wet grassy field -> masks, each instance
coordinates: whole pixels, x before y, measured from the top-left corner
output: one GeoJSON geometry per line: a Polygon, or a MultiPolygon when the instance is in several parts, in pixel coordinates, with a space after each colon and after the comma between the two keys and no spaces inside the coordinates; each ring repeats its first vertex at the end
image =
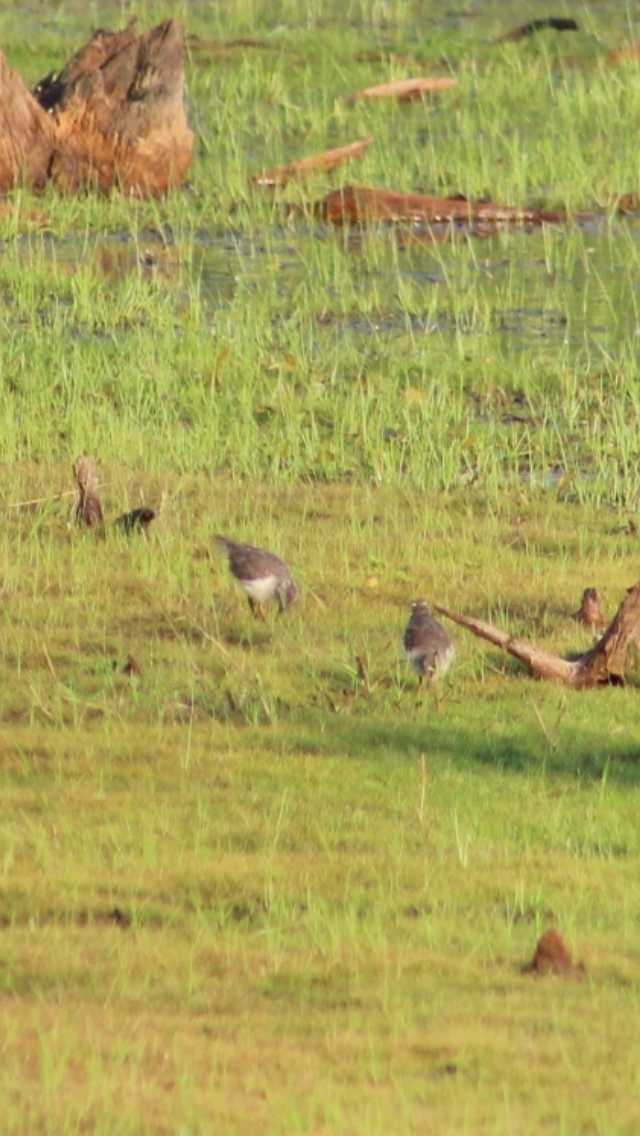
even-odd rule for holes
{"type": "Polygon", "coordinates": [[[586,650],[591,638],[571,617],[586,586],[597,586],[609,616],[638,577],[638,216],[617,213],[614,197],[640,189],[640,166],[630,127],[640,108],[639,64],[607,61],[607,52],[637,37],[626,7],[604,4],[552,12],[577,18],[580,30],[495,45],[497,36],[535,15],[520,4],[470,5],[456,13],[416,4],[300,5],[208,4],[60,7],[0,6],[0,45],[30,84],[64,62],[97,26],[119,27],[133,13],[142,28],[176,14],[191,38],[186,86],[197,143],[189,184],[163,202],[13,197],[47,216],[44,229],[17,216],[1,221],[0,638],[0,1094],[4,1133],[409,1133],[630,1136],[638,1130],[639,869],[637,660],[631,657],[626,688],[577,693],[534,681],[510,658],[455,627],[456,661],[436,692],[419,688],[400,651],[410,602],[418,597],[484,618],[562,654],[586,650]],[[346,183],[568,210],[571,220],[542,229],[456,234],[435,244],[426,225],[332,231],[305,207],[346,183]],[[219,532],[274,549],[293,567],[302,597],[282,618],[255,622],[212,539],[219,532]],[[358,164],[274,195],[250,182],[261,170],[367,136],[375,140],[358,164]],[[421,74],[453,75],[459,86],[417,105],[347,103],[347,96],[374,83],[421,74]],[[84,450],[98,458],[106,539],[74,526],[72,460],[84,450]],[[541,933],[555,925],[584,969],[570,979],[523,974],[541,933]],[[148,538],[121,539],[111,521],[142,503],[159,509],[148,538]]]}

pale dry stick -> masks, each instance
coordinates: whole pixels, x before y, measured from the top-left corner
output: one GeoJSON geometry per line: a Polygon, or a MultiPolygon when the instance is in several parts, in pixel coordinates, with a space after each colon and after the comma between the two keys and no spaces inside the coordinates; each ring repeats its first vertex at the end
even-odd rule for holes
{"type": "Polygon", "coordinates": [[[427,784],[426,767],[425,755],[421,753],[421,785],[420,804],[416,807],[416,811],[420,825],[424,824],[424,810],[426,795],[427,784]]]}
{"type": "Polygon", "coordinates": [[[326,610],[327,604],[314,591],[308,588],[304,588],[304,597],[309,596],[314,599],[317,604],[322,610],[326,610]]]}
{"type": "Polygon", "coordinates": [[[56,682],[60,684],[60,681],[54,667],[49,653],[46,645],[43,640],[42,645],[43,653],[44,653],[47,664],[56,682]]]}
{"type": "Polygon", "coordinates": [[[458,856],[462,867],[466,869],[468,865],[469,855],[469,844],[470,842],[468,834],[463,841],[460,831],[457,809],[454,812],[454,827],[458,856]]]}
{"type": "Polygon", "coordinates": [[[42,712],[49,720],[54,721],[54,716],[52,712],[48,710],[43,704],[41,699],[34,687],[30,682],[29,684],[29,688],[38,706],[42,712]]]}
{"type": "MultiPolygon", "coordinates": [[[[230,663],[238,669],[239,673],[244,675],[244,671],[235,662],[230,654],[222,644],[212,636],[208,634],[202,626],[196,620],[191,620],[191,625],[195,627],[203,636],[207,640],[215,645],[228,659],[230,663]]],[[[147,592],[147,596],[154,607],[158,609],[161,615],[165,620],[173,632],[178,636],[178,627],[176,622],[158,601],[157,596],[150,592],[147,592]]]]}
{"type": "Polygon", "coordinates": [[[76,495],[76,490],[68,490],[58,492],[52,497],[49,496],[25,501],[7,503],[2,506],[7,509],[17,509],[29,507],[34,505],[58,502],[64,498],[76,495]]]}
{"type": "Polygon", "coordinates": [[[190,767],[194,713],[194,699],[192,694],[190,702],[190,712],[186,746],[184,758],[180,762],[182,768],[186,770],[190,767]]]}
{"type": "Polygon", "coordinates": [[[245,675],[245,668],[241,667],[233,658],[231,654],[223,645],[219,640],[212,636],[195,620],[193,624],[206,640],[214,645],[228,660],[235,669],[243,676],[245,675]]]}
{"type": "Polygon", "coordinates": [[[557,751],[557,742],[553,740],[550,734],[534,699],[530,696],[530,700],[532,705],[540,727],[549,746],[552,751],[557,751]]]}
{"type": "MultiPolygon", "coordinates": [[[[59,688],[61,695],[69,702],[75,705],[83,706],[88,708],[105,712],[105,706],[78,698],[75,694],[67,688],[58,676],[45,643],[42,641],[42,647],[48,667],[53,677],[59,688]]],[[[38,701],[40,701],[32,688],[31,688],[38,701]]],[[[41,706],[44,712],[47,713],[45,709],[41,706]]]]}
{"type": "Polygon", "coordinates": [[[362,655],[355,656],[355,660],[357,671],[357,677],[364,687],[367,694],[371,694],[371,689],[369,681],[368,672],[366,662],[362,655]]]}
{"type": "Polygon", "coordinates": [[[288,792],[288,788],[285,786],[281,800],[280,807],[276,824],[276,828],[272,844],[272,848],[275,852],[280,834],[284,815],[288,792]]]}
{"type": "Polygon", "coordinates": [[[362,156],[373,142],[373,138],[366,138],[337,148],[264,171],[261,175],[254,176],[251,180],[253,184],[270,188],[283,188],[290,180],[304,179],[320,172],[330,172],[345,163],[362,156]]]}
{"type": "MultiPolygon", "coordinates": [[[[245,668],[239,666],[228,651],[219,640],[212,636],[196,621],[191,621],[191,625],[197,629],[207,641],[211,643],[223,654],[234,669],[244,678],[245,676],[245,668]]],[[[163,617],[176,635],[178,638],[178,628],[175,621],[170,616],[158,603],[157,598],[150,593],[148,593],[149,598],[156,607],[158,607],[163,617]]],[[[267,717],[271,722],[271,716],[260,694],[267,717]]]]}
{"type": "Polygon", "coordinates": [[[254,678],[256,689],[266,717],[269,724],[272,724],[273,718],[267,702],[263,692],[261,677],[257,674],[254,678]]]}
{"type": "Polygon", "coordinates": [[[371,680],[368,673],[366,662],[362,656],[355,656],[356,669],[355,672],[350,668],[346,668],[349,675],[355,674],[358,679],[363,685],[367,694],[370,695],[380,684],[393,675],[395,668],[389,668],[380,674],[377,679],[371,680]]]}

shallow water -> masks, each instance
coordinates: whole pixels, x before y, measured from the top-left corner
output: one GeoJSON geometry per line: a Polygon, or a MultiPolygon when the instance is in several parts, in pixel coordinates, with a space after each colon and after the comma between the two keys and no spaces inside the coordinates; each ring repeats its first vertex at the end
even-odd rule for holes
{"type": "Polygon", "coordinates": [[[80,237],[26,236],[19,243],[25,266],[42,257],[64,275],[73,275],[87,266],[115,285],[131,274],[170,285],[186,294],[195,287],[212,320],[220,310],[233,303],[239,288],[259,292],[276,263],[282,318],[289,314],[289,305],[308,277],[315,247],[335,244],[346,254],[350,275],[359,285],[360,312],[325,312],[317,316],[318,323],[355,336],[435,335],[446,337],[496,335],[509,341],[513,351],[541,354],[567,348],[570,356],[590,343],[605,353],[615,355],[621,341],[640,353],[639,280],[629,279],[629,244],[640,245],[640,218],[608,219],[600,217],[584,225],[553,226],[553,233],[515,228],[481,240],[458,232],[453,247],[424,243],[425,230],[381,226],[372,231],[346,233],[303,223],[285,232],[271,229],[262,236],[202,230],[184,236],[143,230],[135,237],[124,231],[80,237]],[[399,287],[405,284],[429,300],[424,309],[400,302],[399,287]],[[449,302],[452,295],[469,296],[467,311],[463,302],[454,313],[449,302]],[[366,296],[375,294],[383,299],[378,311],[367,310],[366,296]],[[474,309],[479,297],[490,316],[480,315],[474,309]],[[372,264],[369,254],[375,244],[382,251],[372,264]],[[429,302],[435,296],[436,311],[429,302]]]}

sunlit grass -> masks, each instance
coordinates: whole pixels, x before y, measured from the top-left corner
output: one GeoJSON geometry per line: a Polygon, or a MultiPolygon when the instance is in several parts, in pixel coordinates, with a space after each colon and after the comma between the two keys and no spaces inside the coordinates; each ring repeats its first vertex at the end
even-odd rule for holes
{"type": "Polygon", "coordinates": [[[638,990],[638,659],[631,660],[628,688],[575,693],[531,681],[513,660],[455,628],[456,662],[437,692],[419,691],[400,649],[410,601],[419,598],[482,617],[562,654],[587,650],[591,638],[571,618],[585,586],[597,586],[611,616],[638,574],[638,221],[615,216],[611,196],[640,188],[638,149],[631,141],[640,98],[637,68],[611,68],[596,57],[634,36],[627,11],[581,10],[579,34],[495,46],[493,38],[532,15],[513,2],[449,14],[427,4],[240,2],[131,5],[37,8],[0,9],[3,50],[31,83],[62,64],[93,30],[137,16],[141,28],[174,14],[202,43],[191,42],[187,81],[196,152],[188,186],[157,203],[16,194],[16,202],[47,214],[44,233],[16,214],[2,221],[0,272],[0,593],[4,620],[0,648],[0,1089],[2,1133],[305,1133],[631,1136],[637,1132],[638,990]],[[598,214],[553,227],[431,243],[420,229],[332,232],[302,207],[346,183],[477,197],[598,214]],[[302,598],[284,617],[257,624],[212,540],[219,532],[275,550],[293,567],[302,598]],[[274,197],[250,184],[260,170],[368,135],[375,139],[362,162],[274,197]],[[348,104],[345,97],[373,83],[422,73],[455,74],[459,86],[430,104],[348,104]],[[73,526],[72,459],[85,450],[98,458],[107,534],[103,541],[73,526]],[[557,925],[586,971],[583,981],[537,980],[520,972],[547,926],[557,925]],[[118,539],[112,520],[142,503],[159,509],[148,539],[118,539]]]}

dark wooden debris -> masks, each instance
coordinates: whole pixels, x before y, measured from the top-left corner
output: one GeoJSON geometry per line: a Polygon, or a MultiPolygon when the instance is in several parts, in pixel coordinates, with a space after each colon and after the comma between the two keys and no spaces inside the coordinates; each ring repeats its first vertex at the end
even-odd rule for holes
{"type": "Polygon", "coordinates": [[[127,536],[137,533],[145,533],[151,522],[155,519],[156,515],[155,511],[148,507],[139,507],[118,517],[114,523],[114,527],[123,535],[127,536]]]}
{"type": "Polygon", "coordinates": [[[570,952],[566,945],[562,936],[557,929],[551,928],[542,935],[537,944],[532,961],[522,968],[522,972],[542,976],[552,975],[567,978],[584,978],[585,970],[584,965],[574,963],[570,952]]]}
{"type": "Polygon", "coordinates": [[[579,26],[575,19],[560,17],[541,17],[525,23],[514,28],[497,38],[494,42],[499,43],[524,39],[541,30],[550,29],[560,32],[579,30],[579,26]]]}

